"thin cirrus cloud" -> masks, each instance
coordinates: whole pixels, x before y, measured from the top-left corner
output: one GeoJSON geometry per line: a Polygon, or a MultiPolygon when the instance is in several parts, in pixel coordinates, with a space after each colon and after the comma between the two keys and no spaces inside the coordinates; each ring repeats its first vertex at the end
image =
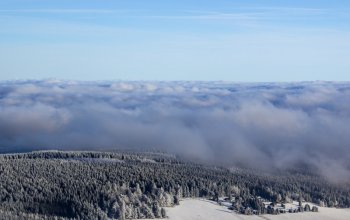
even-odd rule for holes
{"type": "Polygon", "coordinates": [[[301,8],[279,7],[258,7],[242,8],[244,7],[234,9],[233,12],[215,11],[207,11],[189,10],[185,10],[183,15],[167,15],[163,16],[159,15],[150,16],[156,18],[179,19],[196,19],[219,20],[242,19],[250,19],[263,20],[275,18],[276,19],[281,19],[281,18],[293,15],[298,17],[288,17],[291,19],[296,19],[301,16],[305,17],[308,16],[316,16],[330,14],[333,12],[325,9],[315,8],[301,8]]]}
{"type": "Polygon", "coordinates": [[[166,19],[207,20],[233,20],[238,19],[242,20],[245,19],[249,20],[253,19],[257,20],[276,19],[280,19],[284,17],[288,17],[292,15],[297,16],[291,19],[296,19],[299,17],[314,16],[336,14],[329,10],[324,9],[312,8],[279,7],[242,7],[227,11],[211,11],[189,10],[172,11],[174,12],[165,15],[158,11],[130,9],[99,9],[77,8],[58,8],[18,9],[10,9],[0,10],[0,13],[5,14],[18,14],[22,15],[29,14],[77,14],[75,15],[84,14],[112,14],[129,17],[140,18],[166,19]],[[139,14],[135,14],[137,11],[139,14]]]}
{"type": "Polygon", "coordinates": [[[3,81],[0,86],[0,150],[6,152],[35,149],[91,149],[100,150],[131,149],[160,150],[211,163],[227,165],[239,165],[247,167],[274,170],[308,167],[320,174],[334,181],[350,181],[350,150],[348,144],[350,140],[350,107],[344,100],[350,99],[350,83],[319,82],[299,83],[255,83],[245,84],[225,82],[170,82],[110,81],[88,82],[43,80],[45,81],[3,81]]]}
{"type": "Polygon", "coordinates": [[[16,13],[20,14],[33,13],[44,13],[63,14],[87,14],[85,13],[94,14],[115,13],[119,13],[130,12],[130,10],[120,10],[100,9],[92,9],[76,8],[74,9],[14,9],[0,10],[0,13],[16,13]]]}

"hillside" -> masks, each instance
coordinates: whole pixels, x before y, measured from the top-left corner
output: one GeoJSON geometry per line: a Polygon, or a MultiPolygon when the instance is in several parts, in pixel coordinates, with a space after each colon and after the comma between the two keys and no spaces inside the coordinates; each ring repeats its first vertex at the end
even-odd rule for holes
{"type": "Polygon", "coordinates": [[[208,199],[217,200],[222,196],[231,197],[235,208],[243,213],[247,210],[254,210],[258,215],[269,212],[262,203],[263,201],[280,202],[297,199],[326,205],[332,207],[349,207],[350,192],[348,187],[333,185],[319,177],[296,172],[277,175],[256,173],[242,169],[232,170],[220,167],[198,164],[180,159],[175,156],[162,153],[109,152],[76,152],[40,151],[31,153],[15,154],[5,154],[0,156],[0,197],[1,201],[0,212],[4,216],[21,216],[25,219],[29,219],[33,216],[49,219],[55,216],[67,219],[116,219],[161,218],[167,216],[164,207],[176,206],[181,198],[199,197],[208,199]]]}

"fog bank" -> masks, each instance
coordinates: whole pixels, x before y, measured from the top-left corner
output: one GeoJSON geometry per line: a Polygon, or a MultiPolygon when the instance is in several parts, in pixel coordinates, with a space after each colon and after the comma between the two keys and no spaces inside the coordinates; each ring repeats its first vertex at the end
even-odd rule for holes
{"type": "Polygon", "coordinates": [[[283,169],[303,164],[314,167],[323,175],[335,181],[342,180],[350,180],[350,83],[315,82],[303,83],[255,83],[245,84],[220,82],[84,82],[46,80],[42,81],[8,81],[0,83],[0,152],[23,149],[120,149],[131,148],[158,149],[210,162],[217,162],[234,165],[238,164],[254,168],[283,169]]]}

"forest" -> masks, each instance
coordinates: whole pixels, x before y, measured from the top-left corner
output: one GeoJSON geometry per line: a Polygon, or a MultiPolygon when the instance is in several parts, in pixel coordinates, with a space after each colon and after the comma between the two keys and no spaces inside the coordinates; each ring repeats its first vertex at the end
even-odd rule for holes
{"type": "Polygon", "coordinates": [[[241,168],[228,168],[191,162],[174,155],[167,154],[160,152],[138,152],[126,151],[104,152],[74,151],[37,151],[28,153],[0,154],[0,216],[5,219],[119,219],[166,218],[166,212],[164,208],[178,205],[182,198],[199,197],[216,200],[223,196],[236,198],[233,205],[238,209],[247,208],[256,210],[257,214],[269,213],[263,206],[260,201],[283,202],[294,200],[317,203],[321,206],[344,208],[350,207],[350,187],[345,184],[335,184],[309,172],[295,170],[281,173],[264,173],[241,168]]]}

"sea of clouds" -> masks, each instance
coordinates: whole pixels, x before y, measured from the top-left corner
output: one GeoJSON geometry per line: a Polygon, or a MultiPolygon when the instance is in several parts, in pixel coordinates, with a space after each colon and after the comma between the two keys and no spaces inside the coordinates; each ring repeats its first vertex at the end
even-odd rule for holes
{"type": "Polygon", "coordinates": [[[109,81],[89,82],[44,80],[40,81],[0,81],[0,152],[9,152],[36,149],[95,149],[100,150],[123,149],[157,149],[212,163],[218,163],[226,165],[240,165],[252,168],[273,169],[281,170],[302,165],[312,167],[327,178],[335,181],[350,180],[350,83],[321,82],[289,83],[254,83],[206,82],[138,82],[109,81]]]}

